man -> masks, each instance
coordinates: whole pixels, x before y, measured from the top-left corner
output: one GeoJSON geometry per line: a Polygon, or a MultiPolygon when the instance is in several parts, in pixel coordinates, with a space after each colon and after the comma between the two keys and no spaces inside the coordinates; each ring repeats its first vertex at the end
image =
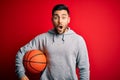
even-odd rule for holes
{"type": "Polygon", "coordinates": [[[38,49],[42,51],[46,54],[48,62],[46,67],[40,78],[40,80],[78,80],[76,73],[76,68],[79,68],[80,70],[80,80],[89,80],[89,63],[87,50],[85,42],[83,38],[68,27],[68,25],[70,21],[69,11],[67,7],[66,6],[62,4],[59,4],[55,6],[52,11],[52,20],[54,28],[51,30],[45,33],[39,35],[32,40],[27,44],[21,48],[20,49],[17,54],[16,57],[16,72],[20,80],[29,80],[27,76],[25,74],[25,70],[22,62],[23,58],[23,57],[27,51],[35,49],[38,49]]]}

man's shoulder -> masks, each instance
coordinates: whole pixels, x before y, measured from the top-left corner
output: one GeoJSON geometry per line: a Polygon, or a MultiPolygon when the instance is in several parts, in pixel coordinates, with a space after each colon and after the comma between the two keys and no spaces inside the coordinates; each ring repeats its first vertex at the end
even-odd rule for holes
{"type": "Polygon", "coordinates": [[[74,35],[75,38],[82,39],[84,37],[80,34],[76,33],[74,35]]]}
{"type": "Polygon", "coordinates": [[[47,32],[43,32],[45,33],[41,33],[36,36],[45,36],[49,33],[47,32]]]}
{"type": "Polygon", "coordinates": [[[35,38],[41,38],[42,39],[48,37],[50,34],[47,32],[42,33],[38,34],[35,38]]]}
{"type": "Polygon", "coordinates": [[[74,35],[74,39],[75,39],[79,42],[80,42],[83,41],[81,42],[85,41],[83,36],[80,34],[75,33],[74,35]]]}

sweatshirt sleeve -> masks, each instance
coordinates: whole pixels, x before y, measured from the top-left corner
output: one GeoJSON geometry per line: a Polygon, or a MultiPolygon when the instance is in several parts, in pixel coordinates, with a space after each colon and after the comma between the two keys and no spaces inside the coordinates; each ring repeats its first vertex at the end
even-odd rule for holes
{"type": "Polygon", "coordinates": [[[78,50],[77,63],[77,67],[78,67],[80,71],[79,76],[80,74],[80,80],[89,80],[89,75],[90,75],[89,71],[90,73],[89,68],[89,64],[88,53],[86,45],[84,39],[81,37],[80,36],[78,47],[79,49],[78,50]]]}
{"type": "Polygon", "coordinates": [[[15,64],[16,68],[15,71],[18,77],[19,78],[20,78],[25,75],[25,69],[23,65],[23,57],[27,51],[35,49],[41,49],[42,50],[43,49],[42,40],[42,38],[41,40],[39,36],[38,36],[32,40],[24,46],[20,48],[21,49],[17,52],[16,56],[16,60],[15,64]]]}

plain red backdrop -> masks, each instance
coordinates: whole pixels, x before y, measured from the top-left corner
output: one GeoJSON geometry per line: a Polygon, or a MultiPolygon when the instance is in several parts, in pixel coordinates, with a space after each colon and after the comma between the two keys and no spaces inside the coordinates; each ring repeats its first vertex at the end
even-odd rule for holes
{"type": "Polygon", "coordinates": [[[71,28],[79,34],[83,36],[86,42],[88,48],[90,63],[90,79],[93,80],[120,80],[120,64],[119,60],[120,56],[120,35],[119,37],[120,31],[120,1],[118,0],[73,0],[42,0],[12,0],[1,0],[0,3],[0,74],[1,80],[17,80],[15,73],[15,58],[16,54],[20,47],[21,47],[27,43],[36,36],[51,29],[53,27],[51,21],[51,11],[54,5],[59,3],[63,3],[67,5],[68,6],[70,10],[71,22],[69,25],[71,28]]]}

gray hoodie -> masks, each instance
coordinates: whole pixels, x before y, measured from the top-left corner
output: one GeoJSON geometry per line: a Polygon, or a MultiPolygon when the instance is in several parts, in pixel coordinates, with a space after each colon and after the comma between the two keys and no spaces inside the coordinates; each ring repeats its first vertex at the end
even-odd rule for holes
{"type": "Polygon", "coordinates": [[[47,65],[40,79],[41,80],[78,80],[76,73],[76,68],[77,66],[80,70],[80,80],[89,80],[89,63],[88,54],[85,42],[83,38],[79,35],[77,34],[69,28],[69,30],[63,34],[56,34],[54,30],[54,29],[49,31],[46,33],[41,34],[36,37],[27,44],[25,46],[21,47],[16,56],[16,75],[17,73],[18,77],[21,77],[25,75],[25,70],[22,61],[23,61],[23,57],[27,51],[35,49],[38,49],[42,51],[46,54],[47,58],[47,65]]]}

